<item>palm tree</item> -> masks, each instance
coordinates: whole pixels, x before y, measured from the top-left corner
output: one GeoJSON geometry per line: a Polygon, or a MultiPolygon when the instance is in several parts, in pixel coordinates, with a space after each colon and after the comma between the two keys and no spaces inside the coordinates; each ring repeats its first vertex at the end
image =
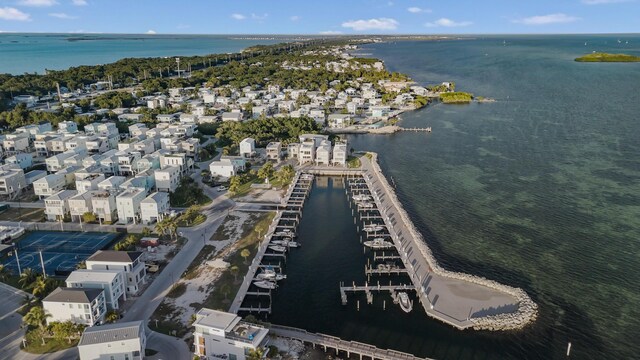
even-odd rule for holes
{"type": "Polygon", "coordinates": [[[161,236],[165,235],[167,228],[165,220],[166,218],[161,221],[157,222],[155,226],[155,230],[158,235],[161,236]]]}
{"type": "Polygon", "coordinates": [[[30,286],[32,290],[32,294],[37,297],[40,298],[45,297],[43,296],[46,292],[47,288],[47,281],[42,276],[38,276],[36,279],[30,286]]]}
{"type": "Polygon", "coordinates": [[[229,285],[227,284],[223,284],[220,290],[223,294],[224,296],[224,300],[226,301],[228,300],[228,296],[231,290],[229,285]]]}
{"type": "Polygon", "coordinates": [[[52,316],[46,313],[41,306],[36,306],[31,308],[29,312],[23,317],[23,322],[28,325],[38,328],[42,335],[42,340],[44,346],[45,343],[44,335],[46,319],[52,316]]]}
{"type": "Polygon", "coordinates": [[[19,284],[23,289],[29,287],[33,281],[35,281],[37,274],[34,270],[30,268],[27,268],[23,270],[22,274],[20,274],[19,284]]]}
{"type": "Polygon", "coordinates": [[[0,281],[3,281],[7,279],[11,274],[11,270],[7,268],[3,265],[0,265],[0,281]]]}
{"type": "Polygon", "coordinates": [[[238,266],[233,265],[230,269],[231,274],[234,276],[234,282],[237,283],[238,281],[237,277],[238,277],[239,270],[238,266]]]}
{"type": "Polygon", "coordinates": [[[114,310],[108,311],[105,316],[105,321],[108,323],[115,323],[120,317],[120,316],[117,311],[114,310]]]}
{"type": "Polygon", "coordinates": [[[43,308],[44,307],[38,306],[33,306],[29,311],[23,318],[23,322],[28,325],[42,329],[44,329],[46,320],[47,318],[51,317],[51,314],[46,313],[43,308]]]}
{"type": "Polygon", "coordinates": [[[243,258],[244,259],[244,263],[247,264],[247,259],[251,254],[249,250],[245,248],[245,249],[242,250],[240,254],[243,258]]]}

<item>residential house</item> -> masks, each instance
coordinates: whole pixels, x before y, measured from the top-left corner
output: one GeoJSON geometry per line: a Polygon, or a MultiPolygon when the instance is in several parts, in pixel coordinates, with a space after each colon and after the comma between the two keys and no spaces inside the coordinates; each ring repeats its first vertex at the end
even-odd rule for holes
{"type": "Polygon", "coordinates": [[[120,303],[127,299],[126,294],[124,272],[117,270],[97,270],[79,269],[70,273],[65,281],[68,288],[95,289],[103,289],[105,294],[105,302],[108,310],[115,310],[119,309],[120,303]]]}
{"type": "Polygon", "coordinates": [[[86,192],[76,194],[78,195],[73,196],[68,199],[69,211],[71,216],[71,220],[81,222],[84,220],[82,218],[83,214],[93,212],[92,205],[92,201],[93,195],[91,190],[86,192]]]}
{"type": "Polygon", "coordinates": [[[144,135],[149,130],[146,125],[147,124],[141,123],[136,123],[129,126],[128,129],[131,137],[140,137],[144,135]]]}
{"type": "Polygon", "coordinates": [[[169,194],[165,192],[155,192],[148,196],[148,197],[141,201],[140,205],[141,215],[141,220],[143,224],[152,224],[163,219],[165,215],[169,212],[169,194]]]}
{"type": "Polygon", "coordinates": [[[64,189],[66,185],[65,176],[64,174],[50,174],[40,179],[33,182],[34,193],[41,199],[52,195],[64,189]]]}
{"type": "Polygon", "coordinates": [[[348,146],[346,142],[342,143],[336,143],[333,149],[333,154],[332,163],[333,165],[342,166],[346,166],[348,154],[348,150],[347,148],[348,146]]]}
{"type": "Polygon", "coordinates": [[[289,159],[297,159],[299,154],[300,144],[301,143],[291,143],[287,145],[287,154],[289,159]]]}
{"type": "Polygon", "coordinates": [[[315,160],[315,152],[316,148],[315,144],[313,140],[307,140],[303,141],[299,148],[298,155],[298,163],[301,165],[307,163],[313,163],[315,160]]]}
{"type": "Polygon", "coordinates": [[[245,138],[240,142],[239,147],[239,155],[247,158],[252,157],[255,153],[255,140],[252,138],[245,138]]]}
{"type": "Polygon", "coordinates": [[[111,176],[109,177],[98,184],[98,189],[100,190],[107,191],[114,194],[120,191],[121,187],[122,184],[126,181],[126,177],[120,176],[111,176]]]}
{"type": "Polygon", "coordinates": [[[61,221],[68,215],[70,215],[69,203],[68,200],[72,197],[77,195],[77,191],[73,190],[63,190],[46,198],[45,199],[45,213],[48,221],[61,221]]]}
{"type": "Polygon", "coordinates": [[[138,222],[140,218],[140,203],[146,196],[146,191],[143,189],[135,187],[137,188],[128,188],[116,196],[116,204],[119,223],[126,224],[133,222],[134,224],[138,222]]]}
{"type": "Polygon", "coordinates": [[[117,218],[117,214],[116,197],[115,193],[103,190],[99,190],[90,192],[92,196],[91,201],[91,206],[94,213],[98,219],[99,223],[108,222],[113,223],[117,218]]]}
{"type": "Polygon", "coordinates": [[[20,153],[15,155],[7,157],[5,160],[6,165],[7,164],[14,164],[24,170],[29,168],[32,166],[33,162],[33,157],[31,154],[27,153],[20,153]]]}
{"type": "Polygon", "coordinates": [[[0,195],[5,195],[12,199],[19,195],[23,189],[27,186],[25,175],[23,170],[14,165],[4,165],[0,171],[0,195]]]}
{"type": "Polygon", "coordinates": [[[86,328],[77,346],[80,360],[137,360],[144,359],[146,346],[147,342],[145,326],[143,321],[134,321],[132,322],[118,323],[86,328]]]}
{"type": "Polygon", "coordinates": [[[243,157],[222,156],[219,161],[214,161],[210,163],[209,168],[212,177],[216,177],[229,178],[238,174],[239,171],[245,171],[246,161],[243,157]]]}
{"type": "Polygon", "coordinates": [[[331,128],[344,128],[344,127],[349,125],[351,121],[351,115],[347,114],[330,114],[327,119],[328,125],[331,128]]]}
{"type": "Polygon", "coordinates": [[[126,291],[128,295],[136,295],[139,291],[142,284],[146,283],[146,270],[144,261],[142,261],[142,252],[132,252],[108,250],[99,250],[85,261],[88,270],[119,270],[124,272],[124,277],[127,284],[126,291]]]}
{"type": "Polygon", "coordinates": [[[180,172],[180,168],[176,166],[169,166],[162,169],[157,169],[154,173],[157,191],[174,192],[179,185],[181,176],[180,172]]]}
{"type": "Polygon", "coordinates": [[[181,174],[186,175],[188,171],[192,168],[194,164],[193,159],[189,158],[183,153],[174,153],[160,152],[160,168],[162,169],[169,166],[176,166],[180,168],[181,174]]]}
{"type": "Polygon", "coordinates": [[[222,122],[230,121],[234,121],[239,122],[243,120],[243,116],[242,112],[224,112],[221,117],[222,122]]]}
{"type": "Polygon", "coordinates": [[[103,322],[106,310],[104,290],[98,289],[64,288],[59,287],[41,301],[45,313],[52,315],[46,319],[47,324],[54,322],[63,322],[70,321],[74,323],[90,326],[98,325],[103,322]]]}
{"type": "Polygon", "coordinates": [[[76,134],[78,131],[77,123],[73,121],[63,121],[58,123],[58,132],[60,133],[76,134]]]}
{"type": "Polygon", "coordinates": [[[10,154],[14,154],[24,152],[28,152],[30,143],[30,139],[29,134],[25,133],[14,133],[12,134],[8,134],[6,135],[2,145],[5,153],[10,154]]]}
{"type": "Polygon", "coordinates": [[[331,156],[332,152],[331,143],[328,141],[324,141],[321,145],[317,147],[316,151],[315,162],[318,165],[330,165],[331,163],[331,156]]]}
{"type": "Polygon", "coordinates": [[[106,179],[103,173],[97,174],[87,174],[86,176],[80,177],[78,173],[76,173],[76,190],[81,193],[91,190],[97,190],[100,183],[106,179]]]}
{"type": "Polygon", "coordinates": [[[271,142],[267,145],[266,150],[267,160],[273,160],[277,162],[281,160],[282,147],[282,143],[280,142],[271,142]]]}
{"type": "Polygon", "coordinates": [[[265,349],[269,344],[268,329],[258,325],[242,321],[241,317],[235,314],[205,308],[201,308],[196,315],[196,319],[193,325],[195,327],[194,336],[195,355],[201,358],[214,359],[225,359],[246,360],[250,351],[255,350],[260,348],[265,349]]]}

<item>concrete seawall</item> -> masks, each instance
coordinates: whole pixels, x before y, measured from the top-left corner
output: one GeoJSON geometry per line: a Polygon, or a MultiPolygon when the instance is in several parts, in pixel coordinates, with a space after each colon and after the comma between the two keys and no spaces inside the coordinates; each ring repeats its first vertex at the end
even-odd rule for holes
{"type": "MultiPolygon", "coordinates": [[[[470,327],[480,330],[512,330],[522,328],[536,319],[537,315],[537,306],[524,290],[502,284],[482,277],[449,271],[443,268],[438,264],[431,251],[427,246],[422,234],[417,230],[387,180],[377,162],[377,154],[374,153],[370,162],[366,157],[362,157],[363,169],[367,172],[371,172],[371,179],[376,179],[388,196],[395,213],[399,214],[403,224],[410,234],[406,234],[402,236],[413,240],[410,245],[416,245],[417,249],[428,264],[430,273],[437,277],[440,282],[447,282],[447,280],[466,282],[468,287],[481,286],[510,296],[516,300],[514,310],[491,315],[485,315],[481,312],[474,313],[470,311],[466,321],[449,315],[434,311],[434,303],[426,293],[424,298],[418,293],[428,315],[460,328],[470,327]]],[[[417,275],[419,267],[415,266],[414,281],[420,282],[421,277],[417,275]]],[[[447,302],[452,299],[442,299],[447,302]]],[[[413,247],[408,250],[413,252],[413,247]]],[[[445,284],[450,287],[455,285],[445,284]]],[[[409,246],[404,244],[405,249],[409,246]]]]}

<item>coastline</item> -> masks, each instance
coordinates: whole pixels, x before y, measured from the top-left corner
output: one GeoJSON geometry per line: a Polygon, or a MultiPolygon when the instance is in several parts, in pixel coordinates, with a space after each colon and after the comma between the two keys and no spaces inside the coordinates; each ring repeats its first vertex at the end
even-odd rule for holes
{"type": "Polygon", "coordinates": [[[393,190],[379,165],[377,158],[378,153],[370,153],[373,155],[371,161],[372,168],[389,194],[394,205],[398,210],[404,222],[408,227],[413,237],[418,240],[417,242],[420,251],[427,261],[433,272],[447,278],[461,280],[480,285],[509,294],[518,300],[518,310],[514,313],[507,313],[485,316],[476,318],[472,317],[470,319],[473,323],[472,328],[476,330],[505,331],[503,330],[518,330],[523,328],[536,320],[538,313],[538,307],[524,290],[499,283],[493,280],[478,276],[469,274],[450,271],[445,269],[439,265],[421,233],[415,226],[399,200],[395,191],[393,190]]]}

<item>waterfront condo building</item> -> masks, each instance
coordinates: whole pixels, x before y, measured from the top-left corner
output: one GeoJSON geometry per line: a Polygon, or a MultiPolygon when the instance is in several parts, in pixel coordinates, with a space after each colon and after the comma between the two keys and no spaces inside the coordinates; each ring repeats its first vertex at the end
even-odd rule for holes
{"type": "Polygon", "coordinates": [[[133,321],[124,323],[110,324],[97,327],[86,328],[78,344],[78,351],[80,360],[139,360],[144,359],[146,344],[146,335],[144,323],[141,321],[133,321]]]}
{"type": "Polygon", "coordinates": [[[244,322],[235,314],[203,308],[196,315],[194,338],[195,354],[201,358],[210,359],[244,360],[248,358],[250,351],[260,348],[265,348],[268,344],[268,329],[260,326],[244,322]]]}

